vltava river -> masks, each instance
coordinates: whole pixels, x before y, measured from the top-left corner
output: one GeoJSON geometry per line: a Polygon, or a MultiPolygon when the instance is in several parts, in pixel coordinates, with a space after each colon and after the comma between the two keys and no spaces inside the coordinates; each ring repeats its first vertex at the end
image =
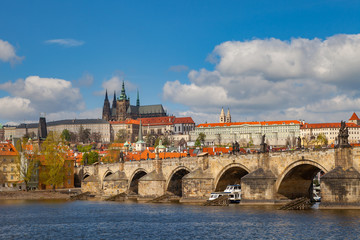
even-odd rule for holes
{"type": "Polygon", "coordinates": [[[205,207],[196,205],[119,203],[78,201],[73,202],[51,201],[36,202],[22,201],[0,201],[0,239],[7,239],[360,239],[360,210],[324,210],[290,211],[280,211],[273,207],[254,207],[234,205],[227,207],[205,207]]]}

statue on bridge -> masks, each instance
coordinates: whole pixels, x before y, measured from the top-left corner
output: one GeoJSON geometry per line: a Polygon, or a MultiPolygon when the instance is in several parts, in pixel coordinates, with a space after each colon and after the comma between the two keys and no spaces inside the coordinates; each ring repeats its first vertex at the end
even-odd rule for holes
{"type": "Polygon", "coordinates": [[[265,142],[265,134],[263,135],[262,136],[260,147],[260,153],[264,153],[267,152],[267,144],[265,142]]]}
{"type": "Polygon", "coordinates": [[[297,139],[297,148],[301,149],[302,147],[301,142],[301,138],[300,135],[297,139]]]}
{"type": "Polygon", "coordinates": [[[239,153],[240,151],[240,149],[239,144],[236,140],[235,143],[232,144],[232,153],[235,154],[239,153]]]}
{"type": "Polygon", "coordinates": [[[351,146],[348,141],[349,134],[348,131],[348,127],[346,127],[346,125],[345,121],[341,121],[341,126],[339,130],[338,138],[338,143],[336,147],[339,148],[350,148],[351,146]]]}

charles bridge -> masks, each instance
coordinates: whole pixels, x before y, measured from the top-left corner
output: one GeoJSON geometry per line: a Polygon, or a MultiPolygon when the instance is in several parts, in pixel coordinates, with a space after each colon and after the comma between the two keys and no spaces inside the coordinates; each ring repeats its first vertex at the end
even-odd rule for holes
{"type": "Polygon", "coordinates": [[[179,197],[181,202],[199,202],[207,200],[211,192],[224,190],[228,184],[241,184],[242,192],[242,199],[241,204],[275,204],[283,201],[300,197],[309,197],[312,192],[312,182],[314,177],[318,172],[322,172],[321,183],[321,191],[322,199],[320,207],[360,207],[360,148],[341,148],[318,150],[303,150],[287,152],[281,152],[238,155],[232,154],[220,156],[203,156],[172,159],[162,159],[120,162],[109,164],[98,164],[79,168],[82,179],[81,187],[83,192],[88,191],[103,196],[110,196],[125,192],[131,192],[136,195],[138,200],[147,200],[156,198],[170,192],[179,197]]]}

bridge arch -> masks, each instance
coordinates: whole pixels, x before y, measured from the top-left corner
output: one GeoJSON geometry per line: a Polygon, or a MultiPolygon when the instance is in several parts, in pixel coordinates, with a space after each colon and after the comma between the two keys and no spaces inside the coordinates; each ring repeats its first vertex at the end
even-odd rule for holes
{"type": "Polygon", "coordinates": [[[107,177],[113,174],[113,172],[112,171],[108,169],[104,174],[102,180],[104,181],[106,177],[107,177]]]}
{"type": "Polygon", "coordinates": [[[240,184],[241,182],[241,178],[249,173],[250,171],[247,167],[241,164],[237,163],[231,163],[223,168],[216,178],[215,181],[215,191],[221,191],[225,190],[226,186],[230,184],[240,184]]]}
{"type": "Polygon", "coordinates": [[[178,196],[182,197],[182,181],[183,177],[189,173],[190,173],[190,169],[184,166],[180,166],[175,169],[174,169],[170,175],[169,179],[167,180],[166,187],[166,191],[171,192],[178,196]]]}
{"type": "Polygon", "coordinates": [[[325,167],[317,162],[312,160],[303,159],[295,162],[286,167],[284,171],[280,174],[275,184],[276,193],[277,193],[290,199],[294,199],[300,197],[309,197],[313,179],[317,173],[321,171],[327,174],[328,170],[325,167]]]}
{"type": "Polygon", "coordinates": [[[87,173],[84,173],[82,180],[83,181],[92,175],[89,174],[91,173],[85,172],[87,173]]]}
{"type": "Polygon", "coordinates": [[[138,187],[139,179],[147,174],[147,171],[145,169],[141,168],[137,169],[136,169],[132,175],[129,182],[128,189],[133,192],[137,194],[138,194],[138,187]]]}

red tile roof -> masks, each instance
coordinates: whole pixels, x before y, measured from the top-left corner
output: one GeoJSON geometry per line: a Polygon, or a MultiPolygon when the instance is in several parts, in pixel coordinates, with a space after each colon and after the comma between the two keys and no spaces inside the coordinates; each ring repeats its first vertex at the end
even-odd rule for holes
{"type": "Polygon", "coordinates": [[[355,112],[354,112],[349,120],[349,121],[352,120],[360,120],[356,114],[355,112]]]}
{"type": "Polygon", "coordinates": [[[18,151],[15,148],[11,143],[7,143],[8,142],[4,143],[0,143],[0,155],[3,156],[16,156],[18,155],[18,151]]]}
{"type": "Polygon", "coordinates": [[[191,117],[181,117],[179,118],[175,118],[174,124],[187,123],[193,124],[195,123],[191,117]]]}
{"type": "MultiPolygon", "coordinates": [[[[300,129],[309,129],[326,128],[339,128],[341,127],[341,123],[316,123],[308,124],[310,123],[306,123],[300,127],[302,128],[300,129]]],[[[346,126],[352,128],[356,128],[354,127],[360,128],[360,126],[355,124],[356,123],[346,123],[346,126]]]]}
{"type": "Polygon", "coordinates": [[[241,125],[263,125],[261,126],[270,125],[289,125],[291,124],[298,125],[296,124],[300,125],[300,122],[297,120],[286,120],[282,121],[265,121],[259,122],[261,121],[247,122],[242,122],[224,123],[210,123],[200,124],[196,127],[223,127],[241,125]]]}
{"type": "Polygon", "coordinates": [[[131,119],[127,119],[124,121],[110,121],[110,124],[134,124],[139,125],[140,121],[138,120],[131,119]]]}
{"type": "Polygon", "coordinates": [[[166,117],[161,117],[145,118],[141,118],[141,122],[143,126],[147,126],[148,125],[152,126],[157,125],[172,125],[174,121],[175,117],[173,116],[170,116],[166,117]]]}

